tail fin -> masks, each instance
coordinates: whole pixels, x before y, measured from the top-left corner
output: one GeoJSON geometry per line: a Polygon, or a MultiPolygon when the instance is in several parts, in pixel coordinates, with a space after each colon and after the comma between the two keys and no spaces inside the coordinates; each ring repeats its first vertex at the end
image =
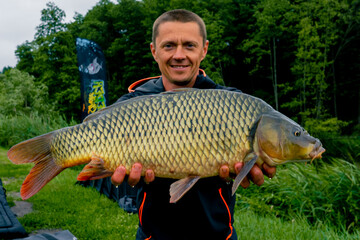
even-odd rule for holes
{"type": "Polygon", "coordinates": [[[21,192],[21,196],[24,201],[34,195],[52,179],[60,173],[64,168],[56,164],[51,154],[50,143],[53,133],[53,132],[33,138],[20,143],[14,146],[9,150],[7,154],[9,159],[16,164],[31,163],[35,163],[35,166],[31,170],[22,185],[21,192]]]}

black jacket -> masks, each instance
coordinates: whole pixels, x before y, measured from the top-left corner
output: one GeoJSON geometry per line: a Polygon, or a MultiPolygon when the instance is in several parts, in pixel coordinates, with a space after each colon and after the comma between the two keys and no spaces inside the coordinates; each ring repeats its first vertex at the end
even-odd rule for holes
{"type": "MultiPolygon", "coordinates": [[[[233,219],[235,200],[235,196],[231,196],[231,190],[232,184],[226,182],[219,177],[212,177],[200,179],[189,192],[184,195],[176,204],[169,204],[169,191],[170,185],[176,180],[156,177],[154,182],[147,184],[143,184],[140,193],[137,204],[139,211],[139,227],[136,239],[157,239],[161,240],[184,239],[237,239],[236,233],[233,227],[233,219]]],[[[136,85],[134,89],[130,89],[131,92],[121,97],[118,101],[122,101],[136,96],[152,94],[157,94],[164,91],[161,77],[145,80],[140,80],[141,85],[136,85]]],[[[194,88],[205,89],[226,89],[232,91],[240,91],[234,88],[229,88],[216,84],[201,70],[196,80],[194,88]]]]}

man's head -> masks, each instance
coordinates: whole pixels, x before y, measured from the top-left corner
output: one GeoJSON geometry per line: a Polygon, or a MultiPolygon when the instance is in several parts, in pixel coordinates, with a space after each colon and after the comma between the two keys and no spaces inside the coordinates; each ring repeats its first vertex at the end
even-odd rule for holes
{"type": "Polygon", "coordinates": [[[206,28],[204,21],[196,14],[190,11],[182,9],[176,9],[164,13],[158,17],[155,21],[153,25],[152,34],[152,41],[155,45],[156,43],[156,38],[159,34],[158,29],[160,24],[167,22],[183,22],[181,23],[193,22],[197,23],[199,27],[200,33],[203,39],[203,44],[205,45],[207,39],[207,35],[206,28]]]}
{"type": "Polygon", "coordinates": [[[206,29],[203,20],[196,14],[188,11],[179,9],[170,11],[163,14],[155,21],[153,28],[153,41],[150,45],[153,56],[159,67],[162,74],[165,90],[169,90],[180,87],[192,87],[195,83],[201,61],[205,58],[208,47],[208,42],[206,39],[206,29]]]}

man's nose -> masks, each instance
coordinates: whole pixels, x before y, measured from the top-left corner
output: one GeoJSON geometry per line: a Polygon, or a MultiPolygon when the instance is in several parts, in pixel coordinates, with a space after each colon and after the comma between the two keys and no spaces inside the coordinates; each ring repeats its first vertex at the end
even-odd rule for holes
{"type": "Polygon", "coordinates": [[[173,57],[176,60],[182,60],[186,58],[184,50],[182,46],[177,46],[175,53],[173,57]]]}

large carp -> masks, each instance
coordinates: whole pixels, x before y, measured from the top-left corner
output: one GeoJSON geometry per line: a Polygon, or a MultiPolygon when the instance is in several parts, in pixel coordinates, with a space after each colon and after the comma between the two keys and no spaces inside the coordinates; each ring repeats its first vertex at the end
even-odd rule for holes
{"type": "Polygon", "coordinates": [[[35,163],[20,189],[23,200],[31,197],[53,178],[66,168],[82,164],[87,164],[78,176],[78,180],[90,180],[111,176],[117,167],[121,165],[125,167],[128,173],[134,163],[141,163],[143,167],[143,175],[146,169],[152,169],[157,177],[180,179],[170,186],[170,202],[176,202],[194,185],[199,178],[218,175],[220,167],[225,164],[229,166],[230,172],[235,173],[234,166],[236,162],[245,162],[245,166],[235,179],[233,186],[233,195],[243,179],[256,162],[259,166],[264,162],[272,166],[291,161],[309,161],[320,157],[325,150],[318,139],[311,136],[299,125],[274,109],[262,100],[246,94],[222,90],[199,90],[190,89],[154,95],[137,97],[117,103],[91,115],[82,123],[75,126],[60,129],[17,144],[8,151],[8,157],[14,164],[35,163]]]}

